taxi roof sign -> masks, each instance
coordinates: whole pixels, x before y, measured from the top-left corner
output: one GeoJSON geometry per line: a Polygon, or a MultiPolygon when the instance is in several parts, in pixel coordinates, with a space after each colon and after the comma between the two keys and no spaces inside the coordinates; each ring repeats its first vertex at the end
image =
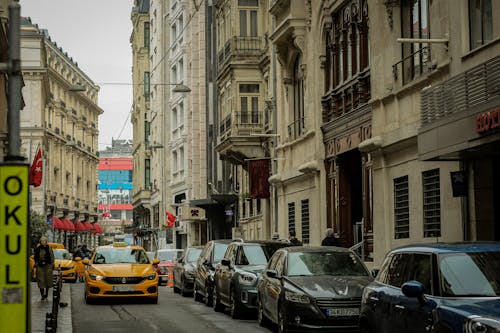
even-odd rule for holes
{"type": "Polygon", "coordinates": [[[127,246],[126,242],[114,242],[113,245],[113,247],[125,247],[127,246]]]}

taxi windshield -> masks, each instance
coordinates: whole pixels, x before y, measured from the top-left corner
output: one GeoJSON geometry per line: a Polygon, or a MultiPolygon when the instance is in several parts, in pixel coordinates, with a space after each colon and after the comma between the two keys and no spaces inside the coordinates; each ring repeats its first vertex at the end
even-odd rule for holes
{"type": "Polygon", "coordinates": [[[113,248],[106,248],[104,249],[97,249],[95,255],[93,259],[93,264],[106,264],[129,263],[146,264],[150,263],[147,254],[141,249],[135,249],[125,248],[121,249],[113,248]]]}
{"type": "Polygon", "coordinates": [[[53,250],[55,259],[71,260],[71,254],[67,251],[69,250],[61,249],[55,249],[53,250]]]}

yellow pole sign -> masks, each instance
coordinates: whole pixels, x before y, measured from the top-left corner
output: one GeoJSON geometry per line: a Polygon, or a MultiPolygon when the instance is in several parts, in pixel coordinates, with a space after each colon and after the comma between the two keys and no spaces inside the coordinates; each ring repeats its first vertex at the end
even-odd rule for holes
{"type": "Polygon", "coordinates": [[[20,164],[0,164],[0,332],[28,332],[29,326],[29,309],[28,260],[29,202],[28,165],[20,164]]]}

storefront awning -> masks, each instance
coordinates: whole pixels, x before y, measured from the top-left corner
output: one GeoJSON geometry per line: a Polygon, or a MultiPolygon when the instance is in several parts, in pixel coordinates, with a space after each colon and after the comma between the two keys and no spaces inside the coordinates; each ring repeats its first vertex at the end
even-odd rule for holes
{"type": "Polygon", "coordinates": [[[214,194],[209,198],[193,200],[190,200],[189,203],[192,206],[200,207],[201,208],[208,209],[212,206],[221,205],[225,205],[237,202],[238,198],[235,194],[214,194]]]}

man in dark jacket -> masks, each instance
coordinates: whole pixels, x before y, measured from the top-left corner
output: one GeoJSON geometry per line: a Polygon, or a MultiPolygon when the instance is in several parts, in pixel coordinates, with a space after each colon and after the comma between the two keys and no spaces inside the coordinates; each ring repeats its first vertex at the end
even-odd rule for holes
{"type": "Polygon", "coordinates": [[[291,244],[291,245],[296,246],[301,246],[303,245],[301,241],[300,240],[296,238],[296,233],[293,229],[289,231],[289,240],[291,244]]]}
{"type": "Polygon", "coordinates": [[[332,228],[328,228],[326,231],[326,236],[322,241],[321,245],[324,246],[340,246],[340,244],[336,237],[334,236],[334,232],[332,228]]]}

